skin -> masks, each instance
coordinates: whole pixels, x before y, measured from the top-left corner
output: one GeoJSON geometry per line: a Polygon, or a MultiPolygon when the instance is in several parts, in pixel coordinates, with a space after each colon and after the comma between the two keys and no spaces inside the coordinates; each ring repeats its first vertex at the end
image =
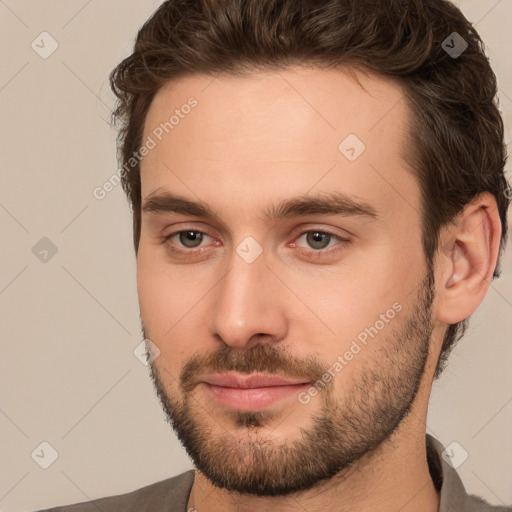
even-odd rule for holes
{"type": "MultiPolygon", "coordinates": [[[[387,398],[376,385],[360,388],[365,370],[380,376],[389,393],[406,390],[408,372],[419,376],[417,393],[408,397],[410,410],[388,436],[334,476],[297,492],[273,496],[237,493],[213,484],[202,471],[197,471],[188,507],[211,512],[222,511],[298,510],[298,503],[309,512],[352,510],[439,510],[439,497],[430,477],[426,459],[425,437],[428,400],[446,326],[471,316],[486,295],[497,259],[501,226],[493,197],[482,193],[440,235],[440,246],[434,262],[435,294],[427,315],[413,330],[407,320],[419,318],[420,286],[428,271],[421,243],[419,187],[405,160],[410,111],[399,86],[383,77],[348,73],[344,69],[326,70],[297,65],[280,71],[269,70],[241,77],[193,75],[164,85],[155,96],[145,123],[144,139],[193,95],[199,103],[141,162],[142,203],[155,193],[168,192],[208,204],[216,214],[214,218],[143,211],[137,266],[138,293],[145,336],[161,351],[151,365],[154,380],[168,414],[182,410],[187,395],[191,419],[209,432],[209,440],[223,439],[231,460],[257,468],[254,446],[270,442],[274,451],[297,441],[313,431],[314,419],[325,413],[326,404],[335,418],[351,412],[361,439],[371,430],[363,405],[353,405],[366,396],[374,407],[387,398]],[[250,417],[216,403],[201,385],[186,393],[179,383],[183,368],[192,360],[201,361],[223,348],[242,359],[251,353],[280,354],[277,374],[287,377],[285,361],[297,363],[297,368],[329,368],[359,334],[396,303],[404,307],[332,380],[329,387],[304,405],[294,395],[253,416],[251,425],[242,423],[250,417]],[[379,218],[317,214],[270,221],[261,214],[267,207],[298,195],[315,195],[333,191],[344,192],[375,207],[379,218]],[[334,238],[316,256],[305,231],[329,232],[351,241],[343,246],[334,238]],[[367,146],[357,160],[350,162],[337,147],[352,132],[367,146]],[[178,235],[164,242],[164,237],[180,230],[197,230],[207,232],[198,248],[188,249],[178,235]],[[257,241],[263,253],[250,264],[237,254],[236,248],[249,236],[257,241]],[[419,365],[422,345],[430,347],[424,366],[419,365]],[[326,250],[337,246],[339,250],[328,254],[326,250]]],[[[256,365],[269,359],[248,358],[256,365]]]]}

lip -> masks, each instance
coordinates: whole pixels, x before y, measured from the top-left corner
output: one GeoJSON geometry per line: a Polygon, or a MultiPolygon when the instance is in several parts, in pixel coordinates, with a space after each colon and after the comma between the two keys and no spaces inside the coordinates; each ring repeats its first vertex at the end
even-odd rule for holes
{"type": "Polygon", "coordinates": [[[275,375],[254,374],[246,376],[230,373],[224,374],[214,374],[205,376],[201,380],[206,383],[211,385],[232,388],[240,388],[244,389],[273,387],[280,386],[286,386],[300,384],[304,384],[308,382],[300,379],[288,379],[275,375]]]}
{"type": "Polygon", "coordinates": [[[258,374],[246,376],[234,374],[216,374],[202,377],[201,382],[209,395],[216,401],[226,407],[243,411],[260,411],[269,407],[282,399],[295,395],[302,389],[310,385],[310,381],[288,379],[279,376],[258,374]]]}

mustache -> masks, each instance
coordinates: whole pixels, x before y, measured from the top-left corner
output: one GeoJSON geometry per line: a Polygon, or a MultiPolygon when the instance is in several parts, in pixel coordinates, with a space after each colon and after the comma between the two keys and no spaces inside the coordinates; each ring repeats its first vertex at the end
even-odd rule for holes
{"type": "Polygon", "coordinates": [[[278,375],[284,377],[291,377],[304,379],[313,382],[321,379],[327,368],[311,355],[301,358],[293,356],[271,344],[260,344],[247,349],[234,349],[228,346],[224,345],[214,352],[204,355],[197,354],[191,357],[183,367],[179,378],[181,390],[185,393],[192,391],[201,381],[201,376],[210,373],[222,373],[233,371],[243,374],[261,373],[278,375]]]}

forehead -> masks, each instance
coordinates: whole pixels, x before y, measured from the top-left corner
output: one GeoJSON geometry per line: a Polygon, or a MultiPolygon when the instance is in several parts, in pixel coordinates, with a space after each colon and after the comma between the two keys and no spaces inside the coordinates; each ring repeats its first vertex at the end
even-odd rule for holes
{"type": "Polygon", "coordinates": [[[219,143],[234,142],[243,138],[251,137],[252,147],[246,147],[246,155],[258,157],[263,149],[265,154],[289,156],[290,150],[297,154],[301,147],[306,151],[317,146],[317,141],[325,141],[323,146],[337,141],[341,135],[351,131],[374,147],[383,133],[406,132],[408,109],[402,90],[396,82],[381,75],[363,73],[350,68],[326,69],[304,66],[295,66],[281,70],[267,70],[239,76],[223,74],[214,76],[200,74],[187,76],[167,83],[156,93],[147,115],[144,132],[148,135],[163,122],[169,121],[171,115],[185,105],[192,96],[196,99],[198,104],[191,113],[190,118],[201,117],[201,122],[188,121],[179,127],[174,125],[169,135],[176,139],[189,134],[186,125],[198,136],[203,136],[202,144],[196,148],[196,154],[209,153],[213,150],[220,151],[219,143]],[[268,148],[267,141],[278,132],[281,136],[268,148]],[[292,144],[300,139],[300,148],[292,144]]]}
{"type": "Polygon", "coordinates": [[[157,189],[178,189],[184,195],[190,195],[190,187],[194,187],[194,195],[213,200],[212,187],[224,198],[236,192],[240,203],[255,204],[273,196],[280,200],[291,194],[305,194],[314,188],[318,191],[338,190],[382,204],[404,202],[404,195],[409,197],[408,203],[419,203],[417,186],[403,157],[409,131],[409,108],[400,85],[387,78],[344,69],[321,69],[304,66],[296,66],[281,70],[268,70],[241,76],[225,75],[190,75],[165,84],[155,96],[146,117],[143,140],[154,139],[155,146],[141,162],[142,199],[157,189]]]}

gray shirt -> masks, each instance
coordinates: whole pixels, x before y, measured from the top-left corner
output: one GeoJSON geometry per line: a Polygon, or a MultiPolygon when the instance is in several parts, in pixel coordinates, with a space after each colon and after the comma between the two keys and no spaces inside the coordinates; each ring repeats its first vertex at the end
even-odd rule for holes
{"type": "MultiPolygon", "coordinates": [[[[66,506],[47,509],[41,512],[187,512],[187,505],[194,478],[194,470],[190,470],[179,475],[141,488],[129,493],[66,506]]],[[[427,457],[429,468],[434,484],[440,493],[440,503],[439,512],[512,512],[512,506],[493,506],[487,503],[483,498],[467,493],[461,480],[457,473],[441,456],[444,449],[443,445],[427,433],[426,437],[427,451],[427,457]]]]}

